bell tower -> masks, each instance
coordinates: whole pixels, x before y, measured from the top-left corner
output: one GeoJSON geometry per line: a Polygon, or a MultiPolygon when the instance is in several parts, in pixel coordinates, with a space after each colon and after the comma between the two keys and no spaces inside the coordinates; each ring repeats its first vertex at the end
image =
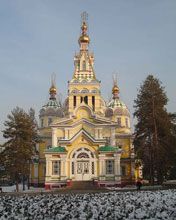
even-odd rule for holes
{"type": "Polygon", "coordinates": [[[78,40],[79,46],[79,52],[75,54],[74,59],[74,71],[73,75],[72,80],[68,82],[68,88],[69,106],[69,110],[68,108],[69,113],[73,113],[74,109],[78,107],[81,103],[87,105],[92,108],[92,110],[96,113],[98,113],[102,111],[102,105],[104,102],[101,97],[100,90],[100,81],[97,80],[96,77],[94,69],[94,54],[89,51],[90,38],[88,34],[88,14],[84,11],[81,16],[81,32],[78,40]]]}

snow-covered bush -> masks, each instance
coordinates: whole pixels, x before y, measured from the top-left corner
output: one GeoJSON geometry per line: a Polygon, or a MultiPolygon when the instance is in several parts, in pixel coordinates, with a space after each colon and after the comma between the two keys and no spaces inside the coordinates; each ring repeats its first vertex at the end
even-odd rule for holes
{"type": "Polygon", "coordinates": [[[118,192],[100,193],[78,194],[50,194],[31,196],[26,195],[24,196],[0,196],[0,219],[33,219],[31,220],[38,219],[36,220],[45,219],[82,219],[80,220],[89,219],[161,219],[176,219],[176,190],[168,190],[164,191],[157,191],[153,192],[149,191],[133,192],[118,192]]]}

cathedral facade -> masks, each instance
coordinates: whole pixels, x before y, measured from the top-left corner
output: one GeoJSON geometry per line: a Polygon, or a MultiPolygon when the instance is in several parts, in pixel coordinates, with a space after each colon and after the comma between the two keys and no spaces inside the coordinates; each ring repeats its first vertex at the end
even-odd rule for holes
{"type": "Polygon", "coordinates": [[[112,99],[106,103],[101,95],[101,83],[97,78],[94,69],[94,54],[89,52],[89,47],[90,39],[87,33],[87,22],[83,18],[81,29],[81,33],[79,39],[79,52],[74,57],[74,71],[72,79],[68,83],[68,95],[63,105],[56,99],[57,92],[54,80],[49,91],[50,95],[48,103],[41,108],[39,117],[40,121],[39,133],[42,141],[37,147],[38,155],[32,160],[31,171],[31,184],[36,185],[45,185],[46,189],[56,188],[64,186],[73,181],[93,181],[99,186],[130,184],[134,183],[135,179],[135,170],[134,155],[132,141],[132,135],[130,123],[130,114],[128,108],[119,98],[119,88],[117,84],[117,80],[114,80],[112,87],[112,99]]]}

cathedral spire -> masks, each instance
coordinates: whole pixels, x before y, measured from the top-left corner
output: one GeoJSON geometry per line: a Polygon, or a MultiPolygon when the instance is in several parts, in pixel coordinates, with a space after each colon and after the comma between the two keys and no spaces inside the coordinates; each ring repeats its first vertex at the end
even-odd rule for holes
{"type": "Polygon", "coordinates": [[[94,57],[93,53],[89,51],[88,47],[90,42],[90,39],[88,33],[88,21],[87,23],[88,18],[88,14],[85,12],[84,11],[81,15],[81,33],[78,41],[80,46],[80,51],[74,55],[74,64],[75,68],[72,81],[76,80],[80,82],[84,81],[90,82],[93,80],[97,80],[95,75],[94,68],[94,57]]]}

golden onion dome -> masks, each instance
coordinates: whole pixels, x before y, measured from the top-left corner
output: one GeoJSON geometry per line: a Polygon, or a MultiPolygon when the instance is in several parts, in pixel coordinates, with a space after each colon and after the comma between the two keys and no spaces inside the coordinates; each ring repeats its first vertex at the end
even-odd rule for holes
{"type": "Polygon", "coordinates": [[[79,38],[79,42],[78,40],[79,44],[82,43],[89,43],[90,41],[90,39],[88,35],[87,34],[87,25],[85,21],[82,23],[82,24],[81,28],[82,32],[81,36],[79,38]]]}
{"type": "Polygon", "coordinates": [[[90,41],[90,39],[88,35],[81,35],[79,39],[79,43],[89,43],[90,41]]]}
{"type": "Polygon", "coordinates": [[[117,85],[114,85],[112,89],[112,94],[117,93],[119,93],[119,89],[117,85]]]}
{"type": "Polygon", "coordinates": [[[52,94],[56,94],[57,92],[56,87],[54,86],[52,86],[49,91],[51,95],[52,94]]]}

